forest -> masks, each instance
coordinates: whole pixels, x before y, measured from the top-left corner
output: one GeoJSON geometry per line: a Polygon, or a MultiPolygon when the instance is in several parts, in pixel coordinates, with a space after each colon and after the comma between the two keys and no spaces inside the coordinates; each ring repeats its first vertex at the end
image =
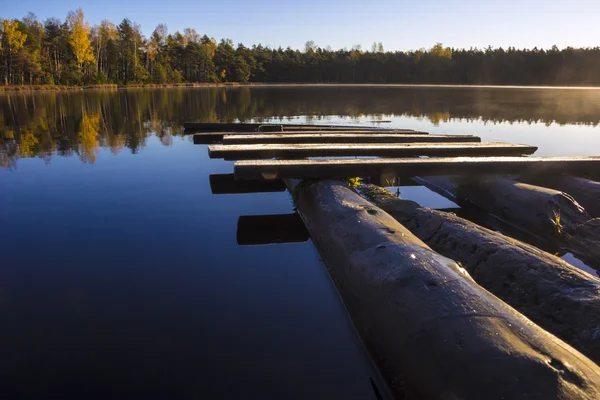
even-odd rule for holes
{"type": "Polygon", "coordinates": [[[159,24],[148,38],[144,36],[139,25],[126,18],[117,24],[104,20],[99,25],[89,26],[82,10],[68,12],[64,21],[53,18],[41,22],[32,12],[20,20],[0,19],[0,79],[4,85],[78,85],[115,84],[120,85],[155,84],[252,82],[271,83],[381,83],[434,84],[547,85],[600,86],[600,47],[584,48],[518,49],[514,48],[456,49],[437,43],[430,48],[411,51],[385,51],[382,43],[374,43],[370,49],[363,49],[359,46],[336,50],[307,41],[304,49],[264,47],[260,44],[249,47],[224,39],[219,42],[188,27],[182,32],[169,33],[166,24],[159,24]]]}

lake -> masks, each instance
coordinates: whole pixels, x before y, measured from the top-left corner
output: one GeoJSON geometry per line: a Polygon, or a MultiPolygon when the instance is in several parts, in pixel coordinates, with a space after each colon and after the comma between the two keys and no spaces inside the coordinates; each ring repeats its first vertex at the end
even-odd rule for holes
{"type": "MultiPolygon", "coordinates": [[[[355,333],[341,301],[310,240],[257,246],[265,232],[260,222],[242,225],[240,217],[293,214],[293,204],[287,192],[247,194],[212,194],[209,176],[232,173],[233,162],[208,159],[206,145],[193,145],[192,137],[183,135],[183,122],[265,122],[343,124],[415,129],[438,133],[480,135],[482,139],[539,145],[538,155],[598,155],[600,144],[600,90],[569,89],[366,86],[259,86],[253,87],[148,89],[0,94],[0,345],[0,392],[7,398],[249,398],[376,399],[388,396],[382,380],[355,333]]],[[[430,207],[447,208],[456,205],[422,187],[400,187],[400,196],[430,207]]],[[[590,272],[597,273],[568,253],[564,259],[590,272]]]]}

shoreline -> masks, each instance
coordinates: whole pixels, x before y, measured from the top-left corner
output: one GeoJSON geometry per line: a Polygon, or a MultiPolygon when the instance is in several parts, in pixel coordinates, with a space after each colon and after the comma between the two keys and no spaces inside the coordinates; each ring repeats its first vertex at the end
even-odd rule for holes
{"type": "Polygon", "coordinates": [[[365,87],[388,88],[441,88],[490,89],[525,89],[548,90],[600,90],[600,86],[556,86],[496,85],[474,84],[476,85],[462,84],[390,84],[368,83],[271,83],[267,82],[241,83],[183,83],[161,84],[133,84],[129,85],[115,84],[99,84],[79,86],[59,85],[0,85],[0,94],[7,93],[41,91],[76,91],[99,90],[152,89],[177,88],[197,88],[236,87],[365,87]]]}

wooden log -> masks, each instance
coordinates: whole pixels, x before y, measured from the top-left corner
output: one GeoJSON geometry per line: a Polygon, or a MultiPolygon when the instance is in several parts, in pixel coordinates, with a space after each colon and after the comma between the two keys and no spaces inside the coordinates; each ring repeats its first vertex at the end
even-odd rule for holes
{"type": "Polygon", "coordinates": [[[440,143],[447,142],[482,142],[480,137],[469,135],[444,135],[414,134],[350,133],[347,132],[343,133],[336,133],[290,134],[286,133],[282,134],[258,134],[236,135],[225,135],[223,138],[223,144],[227,145],[238,144],[262,144],[269,143],[273,144],[292,143],[417,143],[436,142],[440,143]]]}
{"type": "Polygon", "coordinates": [[[262,245],[288,243],[305,242],[309,240],[309,235],[302,220],[296,212],[292,214],[260,215],[244,216],[240,216],[238,220],[237,231],[236,237],[238,245],[262,245]]]}
{"type": "Polygon", "coordinates": [[[450,176],[426,177],[414,178],[429,188],[460,204],[473,204],[510,223],[556,244],[562,248],[573,252],[587,259],[597,260],[600,256],[600,219],[593,219],[571,196],[559,191],[518,182],[510,178],[491,176],[477,178],[450,176]]]}
{"type": "Polygon", "coordinates": [[[590,180],[585,178],[567,175],[540,176],[528,175],[524,175],[517,178],[520,181],[536,185],[552,188],[570,194],[580,204],[585,208],[588,213],[594,217],[600,217],[600,182],[590,180]]]}
{"type": "Polygon", "coordinates": [[[592,171],[600,171],[600,157],[458,157],[454,158],[442,158],[418,159],[414,158],[378,159],[340,159],[318,160],[259,160],[237,161],[234,168],[236,179],[321,178],[334,177],[338,178],[362,176],[372,176],[383,173],[394,173],[405,176],[422,176],[456,174],[467,174],[471,175],[486,174],[519,174],[523,173],[534,174],[553,174],[567,172],[574,174],[586,174],[592,171]]]}
{"type": "Polygon", "coordinates": [[[257,131],[260,127],[265,130],[274,129],[278,130],[280,126],[282,130],[296,129],[303,130],[307,129],[318,130],[365,130],[369,129],[376,130],[380,130],[381,128],[365,126],[328,125],[294,124],[274,124],[252,123],[213,123],[191,122],[186,122],[184,125],[184,129],[187,133],[198,132],[224,132],[228,131],[249,132],[257,131]]]}
{"type": "Polygon", "coordinates": [[[530,245],[485,228],[452,214],[423,207],[414,202],[400,199],[392,194],[373,185],[364,185],[359,188],[359,192],[398,221],[437,252],[458,262],[469,272],[476,282],[544,328],[567,342],[600,365],[600,280],[555,256],[530,245]]]}
{"type": "Polygon", "coordinates": [[[262,180],[235,180],[234,175],[232,174],[212,174],[208,177],[212,194],[241,194],[254,193],[277,192],[282,192],[286,190],[286,187],[283,181],[279,180],[268,181],[262,180]]]}
{"type": "Polygon", "coordinates": [[[396,157],[469,155],[473,156],[496,155],[510,155],[531,154],[538,149],[533,146],[502,143],[485,143],[420,143],[414,144],[410,143],[392,144],[263,144],[241,145],[218,145],[208,146],[209,158],[224,158],[230,160],[272,158],[276,157],[287,158],[341,156],[385,156],[396,157]]]}
{"type": "Polygon", "coordinates": [[[591,361],[567,344],[539,327],[474,282],[467,272],[453,261],[436,253],[385,212],[368,202],[339,181],[303,182],[292,189],[298,210],[327,268],[341,295],[359,333],[398,396],[404,391],[408,398],[431,399],[596,399],[600,396],[600,369],[591,361]]]}

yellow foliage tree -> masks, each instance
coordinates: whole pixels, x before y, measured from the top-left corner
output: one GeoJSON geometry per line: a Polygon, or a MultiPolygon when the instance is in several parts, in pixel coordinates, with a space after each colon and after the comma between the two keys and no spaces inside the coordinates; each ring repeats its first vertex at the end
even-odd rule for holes
{"type": "Polygon", "coordinates": [[[442,43],[437,42],[429,51],[429,54],[435,57],[450,59],[452,58],[452,52],[450,48],[448,47],[444,48],[442,43]]]}
{"type": "Polygon", "coordinates": [[[80,129],[78,133],[79,145],[79,155],[82,162],[87,162],[94,164],[96,160],[96,154],[99,150],[99,144],[97,138],[100,126],[100,114],[90,114],[84,113],[81,120],[80,129]]]}
{"type": "Polygon", "coordinates": [[[69,34],[69,42],[71,46],[80,70],[82,69],[84,64],[87,63],[93,64],[96,60],[93,51],[89,36],[90,36],[90,25],[84,21],[84,14],[81,8],[74,11],[69,12],[67,19],[68,25],[70,30],[69,34]]]}
{"type": "Polygon", "coordinates": [[[5,55],[5,85],[12,81],[12,70],[13,58],[23,46],[28,35],[18,30],[18,21],[5,19],[6,20],[0,20],[0,49],[5,55]]]}

